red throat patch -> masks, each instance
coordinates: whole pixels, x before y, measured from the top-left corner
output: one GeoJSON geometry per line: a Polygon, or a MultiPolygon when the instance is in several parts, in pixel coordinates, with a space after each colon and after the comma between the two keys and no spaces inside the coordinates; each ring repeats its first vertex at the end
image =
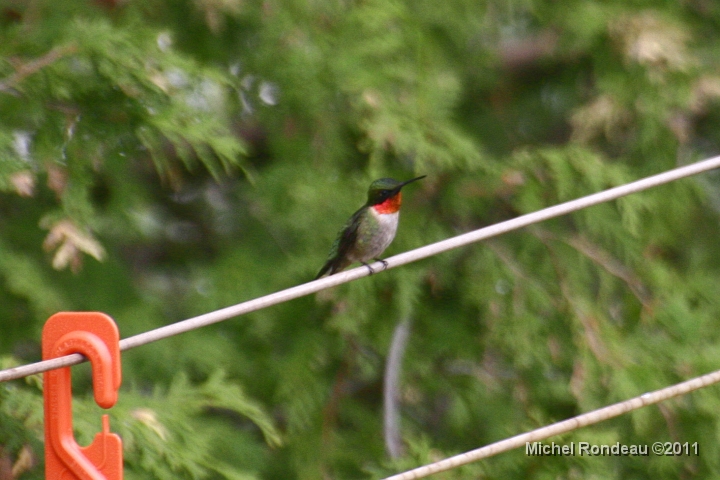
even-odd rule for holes
{"type": "Polygon", "coordinates": [[[396,195],[390,198],[379,204],[373,206],[376,212],[380,214],[389,214],[396,213],[400,209],[402,201],[402,195],[400,191],[396,195]]]}

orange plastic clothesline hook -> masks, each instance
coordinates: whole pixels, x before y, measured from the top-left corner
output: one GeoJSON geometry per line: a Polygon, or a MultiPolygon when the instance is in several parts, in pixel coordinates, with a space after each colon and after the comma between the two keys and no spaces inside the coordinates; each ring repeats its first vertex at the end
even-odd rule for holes
{"type": "MultiPolygon", "coordinates": [[[[92,443],[86,447],[79,446],[74,438],[72,422],[72,400],[70,367],[44,372],[45,443],[46,478],[50,480],[121,480],[123,476],[122,443],[119,436],[109,432],[109,419],[107,415],[102,415],[102,431],[96,435],[92,443]]],[[[96,312],[61,312],[50,317],[43,328],[42,347],[44,360],[79,352],[91,361],[95,401],[103,408],[110,408],[116,403],[121,380],[121,370],[118,329],[113,320],[105,314],[96,312]]]]}

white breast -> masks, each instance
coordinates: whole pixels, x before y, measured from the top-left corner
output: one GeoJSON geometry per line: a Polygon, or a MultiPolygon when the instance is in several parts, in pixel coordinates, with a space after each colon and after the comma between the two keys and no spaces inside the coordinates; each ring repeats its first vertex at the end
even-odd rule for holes
{"type": "Polygon", "coordinates": [[[387,214],[381,214],[374,211],[374,209],[370,209],[370,212],[377,222],[377,227],[373,228],[369,226],[364,229],[362,223],[358,229],[356,248],[348,255],[352,261],[366,262],[372,259],[379,257],[394,239],[397,229],[399,217],[399,212],[387,214]]]}

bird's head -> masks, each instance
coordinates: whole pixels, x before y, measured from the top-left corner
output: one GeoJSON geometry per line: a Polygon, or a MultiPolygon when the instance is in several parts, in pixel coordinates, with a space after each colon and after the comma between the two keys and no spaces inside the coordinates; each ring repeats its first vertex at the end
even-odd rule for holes
{"type": "Polygon", "coordinates": [[[367,205],[375,207],[379,213],[393,213],[399,210],[401,203],[401,190],[405,185],[426,177],[424,175],[410,180],[401,182],[390,178],[382,178],[374,181],[369,187],[367,205]]]}

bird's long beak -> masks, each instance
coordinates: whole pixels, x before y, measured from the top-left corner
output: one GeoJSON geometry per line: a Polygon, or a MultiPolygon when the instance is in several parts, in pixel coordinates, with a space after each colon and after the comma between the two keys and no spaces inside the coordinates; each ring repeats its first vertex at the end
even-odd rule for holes
{"type": "Polygon", "coordinates": [[[426,177],[426,175],[422,175],[424,176],[417,177],[410,180],[406,181],[402,183],[401,184],[399,188],[401,188],[408,184],[418,180],[422,179],[426,177]]]}

